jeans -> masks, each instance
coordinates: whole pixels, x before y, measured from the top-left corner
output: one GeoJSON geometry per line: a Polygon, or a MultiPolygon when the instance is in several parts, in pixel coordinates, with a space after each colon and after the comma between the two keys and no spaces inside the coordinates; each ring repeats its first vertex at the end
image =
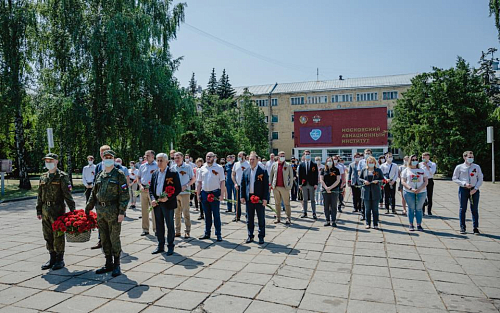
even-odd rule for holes
{"type": "Polygon", "coordinates": [[[403,195],[408,207],[407,214],[408,214],[409,224],[413,226],[414,216],[416,219],[417,225],[421,225],[423,213],[423,205],[427,196],[426,192],[416,194],[405,190],[403,195]]]}
{"type": "Polygon", "coordinates": [[[331,220],[332,222],[336,222],[337,209],[338,191],[333,190],[331,193],[323,193],[325,218],[327,222],[331,220]]]}
{"type": "Polygon", "coordinates": [[[371,223],[371,219],[373,213],[373,226],[378,226],[379,218],[379,211],[378,204],[379,200],[368,200],[364,199],[365,213],[366,225],[370,225],[371,223]]]}
{"type": "Polygon", "coordinates": [[[254,204],[249,201],[246,202],[247,225],[248,233],[248,237],[252,238],[254,237],[254,233],[255,221],[254,223],[255,214],[257,214],[258,222],[258,235],[259,239],[263,239],[265,236],[265,207],[261,204],[254,204]]]}
{"type": "MultiPolygon", "coordinates": [[[[469,202],[471,197],[470,194],[470,189],[462,187],[459,187],[459,192],[458,190],[459,196],[460,206],[459,215],[459,219],[461,230],[466,230],[466,215],[468,200],[469,202]]],[[[478,228],[479,218],[478,211],[478,207],[480,195],[479,189],[472,197],[471,206],[470,204],[471,209],[473,224],[473,228],[478,228]]]]}
{"type": "MultiPolygon", "coordinates": [[[[225,185],[226,187],[227,199],[232,200],[234,197],[234,200],[239,200],[237,199],[236,190],[234,184],[231,179],[231,181],[229,184],[227,180],[225,185]]],[[[232,211],[233,202],[229,201],[227,203],[227,209],[228,211],[232,211]]]]}
{"type": "Polygon", "coordinates": [[[220,204],[219,197],[221,193],[220,189],[217,190],[212,192],[215,198],[214,202],[210,202],[206,199],[209,193],[205,191],[201,191],[201,195],[202,207],[205,214],[205,235],[210,236],[211,232],[212,224],[213,223],[215,227],[215,236],[221,236],[221,229],[220,208],[220,204]]]}
{"type": "Polygon", "coordinates": [[[167,227],[167,247],[170,249],[174,247],[175,230],[174,227],[174,217],[175,209],[167,209],[161,204],[160,204],[154,208],[154,212],[157,232],[158,244],[158,248],[163,249],[165,245],[165,224],[167,227]]]}
{"type": "Polygon", "coordinates": [[[315,192],[315,197],[316,203],[320,204],[318,205],[323,205],[322,188],[322,187],[319,183],[318,186],[315,192]]]}

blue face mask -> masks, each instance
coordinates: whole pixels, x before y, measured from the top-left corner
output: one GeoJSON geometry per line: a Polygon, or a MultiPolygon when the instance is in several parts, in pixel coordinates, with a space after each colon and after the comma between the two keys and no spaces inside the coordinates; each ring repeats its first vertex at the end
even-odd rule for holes
{"type": "Polygon", "coordinates": [[[467,158],[467,162],[470,164],[474,163],[474,158],[467,158]]]}
{"type": "Polygon", "coordinates": [[[305,155],[305,160],[310,161],[311,159],[311,155],[305,155]]]}
{"type": "Polygon", "coordinates": [[[104,159],[103,162],[104,167],[109,167],[114,166],[115,162],[113,159],[104,159]]]}
{"type": "Polygon", "coordinates": [[[419,163],[418,161],[411,161],[412,166],[416,167],[419,163]]]}

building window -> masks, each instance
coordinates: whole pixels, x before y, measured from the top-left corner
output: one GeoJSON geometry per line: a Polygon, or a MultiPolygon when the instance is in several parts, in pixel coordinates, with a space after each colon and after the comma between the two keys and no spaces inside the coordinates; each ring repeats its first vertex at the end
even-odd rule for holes
{"type": "Polygon", "coordinates": [[[278,132],[272,132],[272,139],[275,140],[279,139],[278,132]]]}
{"type": "Polygon", "coordinates": [[[291,132],[291,138],[294,139],[294,132],[291,132]]]}
{"type": "Polygon", "coordinates": [[[278,115],[272,115],[272,123],[278,123],[278,115]]]}
{"type": "Polygon", "coordinates": [[[265,123],[268,123],[268,116],[265,116],[264,119],[265,123]]]}
{"type": "Polygon", "coordinates": [[[332,97],[331,102],[334,103],[348,102],[352,102],[353,100],[353,94],[340,94],[338,95],[332,95],[332,97]]]}
{"type": "Polygon", "coordinates": [[[387,112],[387,117],[389,118],[393,118],[394,116],[394,110],[392,110],[388,109],[387,112]]]}
{"type": "Polygon", "coordinates": [[[273,153],[273,154],[278,155],[278,149],[272,149],[273,153]]]}
{"type": "Polygon", "coordinates": [[[304,104],[304,97],[291,97],[290,99],[291,105],[300,105],[304,104]]]}
{"type": "Polygon", "coordinates": [[[268,99],[257,99],[259,100],[255,100],[256,105],[260,107],[267,107],[268,105],[268,99]]]}
{"type": "Polygon", "coordinates": [[[377,101],[378,99],[378,93],[376,92],[372,92],[374,93],[357,93],[357,98],[356,98],[358,102],[365,101],[377,101]]]}
{"type": "Polygon", "coordinates": [[[307,104],[313,104],[328,103],[328,97],[326,96],[308,96],[307,99],[307,104]]]}
{"type": "Polygon", "coordinates": [[[291,122],[294,122],[294,114],[292,114],[291,117],[291,122]]]}
{"type": "Polygon", "coordinates": [[[273,98],[272,100],[271,98],[271,105],[273,106],[277,106],[278,104],[278,99],[277,98],[273,98]]]}
{"type": "Polygon", "coordinates": [[[383,92],[383,100],[389,100],[398,99],[398,92],[396,91],[392,91],[390,92],[383,92]]]}

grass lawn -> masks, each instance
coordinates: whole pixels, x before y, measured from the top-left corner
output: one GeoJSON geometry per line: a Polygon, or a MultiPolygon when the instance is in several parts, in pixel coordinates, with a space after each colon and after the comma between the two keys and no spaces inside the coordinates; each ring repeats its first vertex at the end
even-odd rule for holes
{"type": "MultiPolygon", "coordinates": [[[[32,190],[26,190],[18,188],[19,180],[15,179],[5,179],[5,192],[4,196],[0,196],[0,200],[8,200],[33,196],[37,196],[38,189],[39,185],[39,178],[29,178],[32,186],[32,190]]],[[[74,185],[73,186],[73,192],[84,189],[83,185],[80,178],[74,178],[73,181],[74,185]]]]}

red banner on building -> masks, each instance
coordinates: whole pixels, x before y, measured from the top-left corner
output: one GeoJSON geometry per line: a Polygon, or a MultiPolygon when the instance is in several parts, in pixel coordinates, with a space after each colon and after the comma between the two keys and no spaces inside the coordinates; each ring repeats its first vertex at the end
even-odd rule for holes
{"type": "Polygon", "coordinates": [[[387,108],[383,107],[376,107],[374,108],[361,108],[345,109],[302,111],[298,111],[294,113],[294,130],[295,134],[294,143],[295,147],[331,147],[354,146],[387,146],[388,142],[387,136],[387,108]]]}

